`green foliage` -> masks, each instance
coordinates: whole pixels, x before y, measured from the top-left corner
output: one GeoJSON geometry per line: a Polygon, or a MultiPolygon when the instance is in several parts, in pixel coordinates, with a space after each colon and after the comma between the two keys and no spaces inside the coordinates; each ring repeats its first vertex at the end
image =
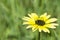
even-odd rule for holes
{"type": "MultiPolygon", "coordinates": [[[[38,14],[39,15],[45,12],[49,12],[47,13],[52,15],[52,17],[54,17],[58,18],[58,22],[56,23],[60,24],[60,4],[60,0],[0,0],[0,40],[39,40],[38,37],[39,36],[37,31],[35,32],[31,32],[33,31],[29,29],[27,30],[25,25],[23,25],[23,20],[22,19],[25,15],[26,17],[28,13],[30,13],[34,12],[38,14]]],[[[51,30],[51,33],[50,34],[41,32],[40,35],[40,40],[60,40],[60,29],[59,31],[60,27],[59,26],[60,26],[60,25],[56,28],[57,29],[51,30]]]]}

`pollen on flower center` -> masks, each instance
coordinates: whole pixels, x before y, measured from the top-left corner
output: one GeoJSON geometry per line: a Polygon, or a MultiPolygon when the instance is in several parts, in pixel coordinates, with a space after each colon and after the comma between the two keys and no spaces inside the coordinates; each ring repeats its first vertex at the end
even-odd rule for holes
{"type": "Polygon", "coordinates": [[[36,24],[41,26],[45,25],[45,22],[42,20],[36,20],[35,22],[36,24]]]}

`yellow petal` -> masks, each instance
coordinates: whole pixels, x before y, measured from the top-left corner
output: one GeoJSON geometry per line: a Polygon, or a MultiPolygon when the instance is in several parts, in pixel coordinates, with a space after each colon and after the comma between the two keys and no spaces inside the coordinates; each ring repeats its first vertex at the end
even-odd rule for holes
{"type": "Polygon", "coordinates": [[[47,15],[47,13],[44,13],[44,14],[39,17],[46,17],[47,15]]]}
{"type": "Polygon", "coordinates": [[[24,19],[22,20],[28,21],[31,19],[29,17],[25,17],[21,19],[24,19]]]}
{"type": "Polygon", "coordinates": [[[47,28],[46,28],[41,29],[45,32],[51,33],[50,32],[47,28]]]}
{"type": "Polygon", "coordinates": [[[43,26],[38,26],[39,30],[40,33],[44,27],[45,28],[44,26],[43,26]]]}
{"type": "Polygon", "coordinates": [[[47,12],[46,12],[42,15],[47,16],[47,12]]]}
{"type": "Polygon", "coordinates": [[[26,29],[32,28],[32,26],[27,26],[26,29]]]}
{"type": "Polygon", "coordinates": [[[38,29],[38,25],[32,25],[32,30],[33,32],[37,30],[38,29]]]}
{"type": "Polygon", "coordinates": [[[43,31],[46,32],[50,33],[50,32],[45,26],[41,26],[40,28],[39,26],[39,32],[43,31]]]}
{"type": "Polygon", "coordinates": [[[37,20],[38,19],[38,15],[36,13],[32,13],[30,14],[32,15],[28,14],[32,19],[37,20]]]}
{"type": "Polygon", "coordinates": [[[45,21],[51,16],[46,14],[48,13],[44,13],[44,14],[40,16],[40,20],[43,20],[45,21]]]}
{"type": "Polygon", "coordinates": [[[51,15],[47,15],[47,19],[51,17],[51,15]]]}
{"type": "Polygon", "coordinates": [[[54,26],[58,26],[58,24],[54,23],[50,23],[52,24],[46,24],[45,26],[49,28],[57,28],[54,26]]]}
{"type": "Polygon", "coordinates": [[[30,24],[27,22],[23,22],[23,24],[30,24]]]}
{"type": "Polygon", "coordinates": [[[51,16],[52,15],[47,15],[47,13],[44,13],[44,14],[40,16],[40,20],[42,20],[47,21],[51,16]]]}
{"type": "Polygon", "coordinates": [[[32,21],[27,21],[29,22],[23,22],[23,24],[27,24],[34,25],[36,23],[32,21]]]}
{"type": "Polygon", "coordinates": [[[33,27],[32,30],[33,32],[37,30],[38,28],[33,27]]]}
{"type": "Polygon", "coordinates": [[[51,28],[55,29],[57,27],[50,25],[48,26],[47,27],[47,28],[51,28]]]}
{"type": "Polygon", "coordinates": [[[41,30],[43,29],[39,28],[39,32],[43,31],[41,30]]]}
{"type": "Polygon", "coordinates": [[[51,25],[55,26],[59,26],[58,25],[57,23],[51,23],[51,25]]]}
{"type": "Polygon", "coordinates": [[[47,19],[46,23],[49,23],[57,21],[57,19],[56,18],[52,18],[48,20],[47,19]]]}

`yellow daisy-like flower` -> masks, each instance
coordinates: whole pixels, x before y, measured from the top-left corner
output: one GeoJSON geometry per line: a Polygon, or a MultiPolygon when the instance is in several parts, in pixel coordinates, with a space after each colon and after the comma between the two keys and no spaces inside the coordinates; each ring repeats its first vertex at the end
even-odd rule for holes
{"type": "Polygon", "coordinates": [[[28,14],[29,17],[25,17],[22,19],[26,21],[22,24],[27,24],[27,26],[28,24],[27,29],[29,28],[33,28],[32,29],[33,32],[37,30],[39,30],[40,33],[42,31],[50,33],[51,32],[47,29],[49,28],[53,28],[51,29],[57,28],[54,26],[58,26],[58,24],[53,22],[57,21],[57,19],[55,18],[51,18],[50,20],[51,15],[47,15],[47,13],[42,14],[44,15],[39,16],[35,13],[28,14]]]}

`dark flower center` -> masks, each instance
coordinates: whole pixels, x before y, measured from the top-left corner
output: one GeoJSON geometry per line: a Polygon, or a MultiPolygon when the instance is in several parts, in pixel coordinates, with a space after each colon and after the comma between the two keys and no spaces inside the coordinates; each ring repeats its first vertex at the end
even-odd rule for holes
{"type": "Polygon", "coordinates": [[[45,25],[45,22],[42,20],[36,20],[35,22],[36,24],[41,26],[45,25]]]}

